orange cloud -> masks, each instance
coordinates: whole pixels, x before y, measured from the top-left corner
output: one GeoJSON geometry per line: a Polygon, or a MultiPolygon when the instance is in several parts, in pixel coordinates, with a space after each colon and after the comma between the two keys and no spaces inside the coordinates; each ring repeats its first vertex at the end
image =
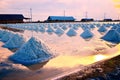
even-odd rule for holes
{"type": "Polygon", "coordinates": [[[113,0],[113,2],[120,2],[120,0],[113,0]]]}
{"type": "Polygon", "coordinates": [[[120,4],[118,4],[114,6],[117,8],[120,8],[120,4]]]}

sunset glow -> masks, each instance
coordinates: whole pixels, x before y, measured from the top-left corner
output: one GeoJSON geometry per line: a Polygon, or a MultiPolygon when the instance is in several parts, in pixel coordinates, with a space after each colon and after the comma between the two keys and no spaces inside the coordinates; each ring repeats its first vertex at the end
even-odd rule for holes
{"type": "Polygon", "coordinates": [[[33,20],[45,20],[49,17],[47,16],[62,16],[64,15],[64,11],[65,11],[65,15],[68,16],[73,16],[77,19],[75,20],[81,20],[81,18],[85,17],[85,13],[87,10],[88,14],[88,17],[92,17],[96,19],[101,19],[103,18],[103,14],[105,13],[107,14],[106,16],[107,18],[111,18],[115,19],[117,18],[116,15],[118,15],[117,12],[114,7],[117,6],[115,7],[119,8],[119,4],[120,0],[105,0],[104,2],[100,0],[90,0],[92,1],[86,0],[56,0],[57,1],[49,0],[30,0],[32,1],[27,0],[23,1],[15,0],[1,0],[0,3],[1,4],[0,7],[1,11],[0,13],[3,14],[22,14],[26,17],[30,17],[30,8],[32,8],[33,14],[33,20]],[[116,5],[112,4],[115,3],[116,5]]]}
{"type": "Polygon", "coordinates": [[[120,0],[112,0],[115,2],[120,2],[120,0]]]}
{"type": "Polygon", "coordinates": [[[95,60],[98,61],[102,60],[106,58],[106,56],[101,54],[97,54],[99,55],[95,55],[95,60]]]}
{"type": "Polygon", "coordinates": [[[113,0],[115,7],[116,8],[120,8],[120,0],[113,0]]]}

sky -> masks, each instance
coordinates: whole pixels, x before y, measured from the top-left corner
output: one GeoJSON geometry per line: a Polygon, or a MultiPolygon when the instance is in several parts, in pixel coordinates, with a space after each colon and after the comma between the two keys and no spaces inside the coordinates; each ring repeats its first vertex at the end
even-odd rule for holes
{"type": "Polygon", "coordinates": [[[104,18],[104,14],[106,18],[118,19],[120,14],[120,0],[0,0],[0,14],[22,14],[26,17],[30,17],[30,7],[32,10],[32,20],[35,21],[39,21],[37,20],[43,21],[47,19],[49,15],[50,16],[64,16],[65,13],[65,16],[74,16],[75,19],[76,17],[76,20],[80,20],[85,17],[87,11],[87,15],[89,18],[93,18],[97,20],[102,19],[104,18]]]}

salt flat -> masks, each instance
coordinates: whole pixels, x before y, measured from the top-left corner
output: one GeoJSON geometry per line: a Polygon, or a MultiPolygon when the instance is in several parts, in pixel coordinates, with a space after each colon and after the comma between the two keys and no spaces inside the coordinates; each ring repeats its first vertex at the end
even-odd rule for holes
{"type": "MultiPolygon", "coordinates": [[[[67,24],[67,28],[61,36],[57,35],[53,32],[49,34],[49,33],[46,32],[44,33],[39,32],[37,27],[34,27],[35,30],[25,30],[32,27],[29,26],[23,27],[27,29],[25,29],[24,33],[21,33],[27,41],[33,36],[34,37],[41,40],[45,43],[45,45],[49,47],[49,48],[55,56],[54,58],[50,60],[41,68],[40,67],[41,64],[38,64],[34,65],[34,70],[32,70],[33,65],[30,70],[28,67],[27,67],[20,64],[16,64],[8,60],[7,60],[10,55],[14,54],[14,53],[5,48],[4,48],[1,46],[5,43],[0,42],[0,62],[4,62],[10,64],[12,64],[12,67],[6,66],[8,69],[12,69],[11,73],[10,73],[3,77],[3,80],[41,80],[49,80],[55,78],[53,77],[61,76],[65,74],[71,73],[73,71],[79,70],[83,68],[100,60],[100,59],[98,60],[98,54],[101,54],[102,56],[102,60],[105,59],[106,59],[119,55],[120,49],[119,50],[120,45],[118,44],[117,46],[113,47],[112,48],[105,44],[107,43],[107,42],[100,39],[103,35],[102,35],[97,31],[98,29],[98,27],[95,28],[90,31],[95,35],[89,40],[84,40],[80,35],[83,31],[83,29],[79,26],[78,25],[78,29],[75,30],[77,34],[76,35],[71,37],[66,34],[69,30],[71,27],[70,28],[67,24]]],[[[45,31],[46,30],[49,28],[45,27],[45,31]]],[[[52,26],[54,26],[51,24],[47,24],[52,26]]],[[[47,26],[45,23],[44,26],[47,26]]],[[[54,30],[56,30],[55,28],[54,30]]],[[[105,32],[104,34],[106,34],[105,32]]],[[[4,68],[3,66],[2,68],[4,68]]]]}

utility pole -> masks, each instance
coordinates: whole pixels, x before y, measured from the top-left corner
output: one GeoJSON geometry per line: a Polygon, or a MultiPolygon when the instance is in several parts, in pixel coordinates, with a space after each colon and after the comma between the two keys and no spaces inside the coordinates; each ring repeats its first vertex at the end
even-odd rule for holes
{"type": "Polygon", "coordinates": [[[88,18],[88,12],[86,10],[85,14],[85,18],[88,18]]]}
{"type": "Polygon", "coordinates": [[[30,19],[31,17],[30,21],[32,22],[32,8],[30,8],[30,19]]]}
{"type": "Polygon", "coordinates": [[[64,23],[65,21],[65,9],[64,11],[64,23]]]}
{"type": "Polygon", "coordinates": [[[104,13],[104,19],[106,19],[106,13],[104,13]]]}
{"type": "Polygon", "coordinates": [[[65,16],[65,9],[64,11],[64,18],[65,16]]]}

